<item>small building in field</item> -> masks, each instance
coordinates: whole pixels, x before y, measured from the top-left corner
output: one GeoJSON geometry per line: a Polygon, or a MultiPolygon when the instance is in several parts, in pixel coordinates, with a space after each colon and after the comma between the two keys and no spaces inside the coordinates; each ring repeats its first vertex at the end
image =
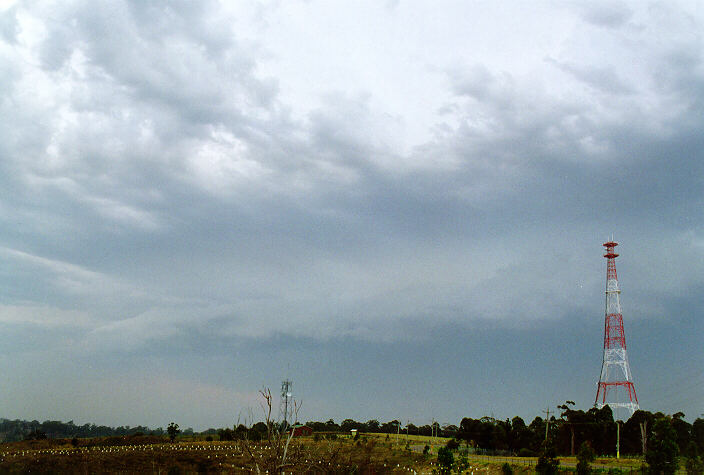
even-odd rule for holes
{"type": "Polygon", "coordinates": [[[308,436],[312,435],[314,430],[310,427],[305,425],[299,425],[301,424],[297,425],[294,425],[291,429],[290,427],[289,431],[293,431],[293,437],[308,436]]]}

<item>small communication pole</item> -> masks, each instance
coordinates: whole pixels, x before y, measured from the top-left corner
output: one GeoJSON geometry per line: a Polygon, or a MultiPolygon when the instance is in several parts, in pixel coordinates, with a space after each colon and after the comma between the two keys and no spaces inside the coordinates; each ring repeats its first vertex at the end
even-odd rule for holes
{"type": "Polygon", "coordinates": [[[287,379],[282,382],[281,389],[281,406],[280,410],[282,414],[283,418],[283,424],[286,429],[288,426],[288,418],[292,411],[293,407],[289,404],[289,400],[292,396],[291,390],[293,382],[287,379]]]}
{"type": "Polygon", "coordinates": [[[546,425],[545,440],[547,443],[548,436],[548,434],[550,411],[549,407],[544,411],[546,414],[546,425]]]}
{"type": "Polygon", "coordinates": [[[646,452],[647,430],[647,420],[645,420],[639,424],[640,428],[641,436],[642,449],[642,453],[644,456],[646,452]]]}

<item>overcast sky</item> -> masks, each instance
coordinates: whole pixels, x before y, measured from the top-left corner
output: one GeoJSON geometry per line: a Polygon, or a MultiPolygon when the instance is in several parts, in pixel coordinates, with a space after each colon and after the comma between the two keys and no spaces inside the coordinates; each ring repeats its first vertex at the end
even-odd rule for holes
{"type": "Polygon", "coordinates": [[[122,425],[226,427],[247,416],[262,419],[256,391],[293,379],[293,395],[303,402],[300,420],[378,419],[459,424],[462,417],[534,417],[570,398],[585,410],[593,405],[602,360],[605,270],[602,243],[613,236],[620,243],[617,264],[630,363],[641,408],[669,413],[682,410],[690,421],[704,413],[704,351],[702,347],[704,286],[704,13],[700,2],[322,1],[216,2],[0,1],[0,417],[122,425]]]}

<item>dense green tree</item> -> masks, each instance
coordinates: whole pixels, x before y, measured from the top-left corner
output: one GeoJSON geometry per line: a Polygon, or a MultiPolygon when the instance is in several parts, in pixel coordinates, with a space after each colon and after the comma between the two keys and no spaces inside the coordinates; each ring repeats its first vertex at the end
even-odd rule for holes
{"type": "Polygon", "coordinates": [[[648,411],[638,410],[626,421],[621,430],[621,452],[625,454],[640,455],[644,455],[643,446],[643,429],[645,429],[645,439],[646,443],[652,431],[653,424],[655,420],[655,416],[648,411]]]}
{"type": "Polygon", "coordinates": [[[677,444],[677,434],[672,424],[672,419],[665,417],[661,417],[655,421],[652,436],[648,444],[646,459],[651,474],[674,474],[677,469],[678,461],[679,448],[677,444]]]}
{"type": "Polygon", "coordinates": [[[480,420],[476,420],[471,418],[463,418],[460,424],[457,436],[458,439],[464,440],[470,445],[474,446],[478,446],[481,433],[481,428],[482,424],[480,420]]]}
{"type": "Polygon", "coordinates": [[[254,424],[251,429],[251,432],[255,432],[260,434],[260,438],[267,434],[267,426],[265,422],[260,421],[254,424]]]}
{"type": "Polygon", "coordinates": [[[591,464],[596,458],[595,454],[593,450],[588,442],[583,442],[577,455],[577,463],[576,470],[579,475],[587,475],[591,473],[591,464]]]}
{"type": "Polygon", "coordinates": [[[399,421],[395,420],[387,422],[386,422],[381,425],[380,429],[382,433],[393,433],[393,434],[397,433],[399,426],[399,421]]]}
{"type": "Polygon", "coordinates": [[[691,440],[692,425],[684,420],[685,416],[683,412],[678,412],[672,415],[672,426],[677,435],[676,438],[680,453],[685,453],[691,440]]]}
{"type": "Polygon", "coordinates": [[[555,475],[558,473],[559,465],[559,461],[556,457],[556,453],[554,447],[549,442],[545,444],[544,443],[540,456],[536,465],[536,473],[543,475],[555,475]]]}
{"type": "Polygon", "coordinates": [[[373,419],[366,422],[366,427],[365,431],[367,432],[376,433],[380,431],[380,424],[378,420],[374,419],[373,419]]]}
{"type": "Polygon", "coordinates": [[[605,405],[602,409],[592,408],[586,413],[586,419],[588,431],[585,440],[589,440],[596,453],[605,455],[610,454],[615,455],[616,447],[617,428],[613,418],[613,413],[609,405],[605,405]]]}
{"type": "Polygon", "coordinates": [[[527,428],[530,430],[532,443],[529,448],[536,453],[540,452],[545,439],[545,427],[546,423],[540,416],[536,416],[527,428]]]}
{"type": "Polygon", "coordinates": [[[704,453],[704,419],[700,418],[697,418],[692,425],[692,437],[697,445],[700,454],[704,453]]]}
{"type": "MultiPolygon", "coordinates": [[[[232,430],[228,428],[224,428],[223,430],[222,428],[218,430],[218,436],[220,441],[231,441],[235,439],[234,434],[232,430]]],[[[169,435],[172,441],[174,440],[175,436],[172,437],[170,429],[169,431],[169,435]]],[[[170,426],[169,425],[169,429],[172,427],[170,426]]]]}
{"type": "Polygon", "coordinates": [[[340,426],[335,423],[333,419],[330,419],[325,423],[326,427],[326,431],[331,432],[339,432],[340,430],[340,426]]]}
{"type": "Polygon", "coordinates": [[[353,429],[361,430],[361,426],[362,424],[352,419],[346,419],[341,422],[340,426],[340,430],[343,432],[348,432],[348,433],[353,429]]]}
{"type": "Polygon", "coordinates": [[[442,437],[457,437],[459,430],[458,426],[457,426],[453,424],[443,425],[441,432],[438,435],[442,437]]]}
{"type": "Polygon", "coordinates": [[[39,429],[35,429],[26,435],[25,438],[27,440],[42,440],[47,439],[47,435],[43,430],[39,429]]]}
{"type": "Polygon", "coordinates": [[[234,427],[233,428],[233,438],[237,440],[245,440],[249,439],[249,434],[250,430],[243,424],[240,424],[234,427]]]}
{"type": "Polygon", "coordinates": [[[517,453],[521,448],[526,446],[528,441],[526,435],[528,432],[527,428],[523,419],[517,416],[510,420],[510,429],[507,436],[507,441],[510,449],[513,453],[517,453]]]}
{"type": "Polygon", "coordinates": [[[175,439],[177,435],[181,432],[178,425],[174,422],[172,422],[168,425],[167,430],[168,434],[171,441],[174,442],[175,439]]]}
{"type": "Polygon", "coordinates": [[[580,415],[583,415],[583,411],[577,411],[573,410],[571,406],[575,406],[575,401],[567,400],[563,405],[557,406],[562,411],[560,415],[562,419],[566,421],[565,428],[566,426],[570,433],[570,455],[574,455],[575,451],[575,425],[579,419],[581,419],[580,415]]]}
{"type": "Polygon", "coordinates": [[[690,440],[689,444],[685,452],[686,459],[685,463],[685,467],[688,475],[700,474],[704,473],[704,463],[699,455],[699,450],[697,445],[694,440],[690,440]]]}
{"type": "Polygon", "coordinates": [[[507,450],[511,448],[509,444],[511,435],[512,425],[509,420],[503,421],[488,417],[484,417],[480,419],[463,418],[457,435],[459,439],[464,440],[471,446],[491,451],[503,450],[507,450]]]}

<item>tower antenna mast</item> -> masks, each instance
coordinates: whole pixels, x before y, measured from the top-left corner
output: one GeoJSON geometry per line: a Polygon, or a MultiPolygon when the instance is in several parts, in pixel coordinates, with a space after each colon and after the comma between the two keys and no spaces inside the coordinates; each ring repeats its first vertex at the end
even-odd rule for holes
{"type": "Polygon", "coordinates": [[[283,416],[283,424],[284,428],[288,428],[288,419],[290,415],[292,415],[293,404],[292,397],[292,387],[293,383],[290,379],[286,379],[282,381],[281,390],[281,405],[280,410],[283,416]]]}
{"type": "Polygon", "coordinates": [[[619,420],[619,412],[627,411],[629,418],[639,407],[626,352],[626,341],[620,302],[620,292],[615,263],[615,259],[619,254],[615,253],[614,248],[619,244],[613,240],[602,244],[606,249],[604,256],[607,260],[604,347],[603,362],[596,395],[595,406],[600,409],[607,405],[611,407],[615,419],[619,420]]]}

